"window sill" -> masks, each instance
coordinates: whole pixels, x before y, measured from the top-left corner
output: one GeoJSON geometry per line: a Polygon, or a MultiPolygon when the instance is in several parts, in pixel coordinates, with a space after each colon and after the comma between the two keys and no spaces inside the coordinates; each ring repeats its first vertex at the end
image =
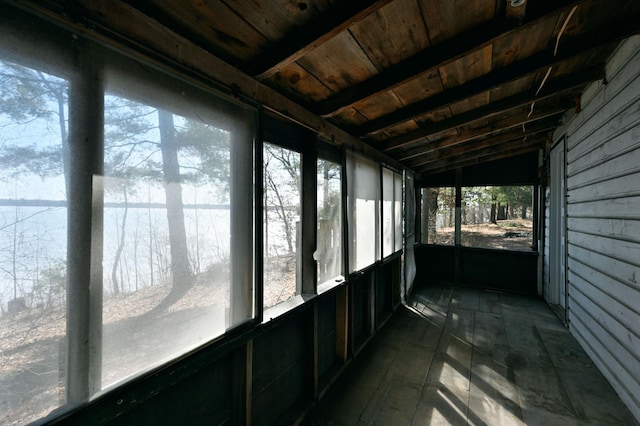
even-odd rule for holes
{"type": "Polygon", "coordinates": [[[338,276],[333,279],[324,282],[319,284],[317,288],[317,291],[318,295],[322,294],[328,291],[345,283],[345,278],[342,276],[338,276]]]}
{"type": "Polygon", "coordinates": [[[290,312],[303,305],[308,301],[318,296],[311,294],[303,294],[301,295],[296,295],[287,300],[280,303],[271,307],[265,309],[263,317],[263,324],[269,322],[278,318],[289,312],[290,312]]]}

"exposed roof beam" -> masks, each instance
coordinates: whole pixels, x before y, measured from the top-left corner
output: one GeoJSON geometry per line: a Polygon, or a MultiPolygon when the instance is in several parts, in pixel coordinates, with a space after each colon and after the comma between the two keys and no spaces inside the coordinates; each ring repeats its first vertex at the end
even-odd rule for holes
{"type": "Polygon", "coordinates": [[[464,154],[435,162],[415,170],[419,173],[424,174],[426,173],[431,174],[438,173],[460,167],[465,167],[482,163],[510,157],[538,150],[543,147],[547,140],[545,137],[530,138],[523,142],[513,141],[485,148],[472,153],[464,154]]]}
{"type": "Polygon", "coordinates": [[[336,126],[307,110],[271,88],[240,71],[189,40],[152,20],[123,0],[110,0],[108,4],[91,0],[77,0],[74,4],[82,10],[83,20],[75,20],[67,15],[58,13],[40,2],[33,0],[16,0],[17,6],[40,14],[44,17],[91,39],[117,48],[135,58],[140,58],[146,63],[170,73],[181,72],[181,77],[207,90],[226,93],[261,105],[268,110],[317,133],[322,138],[336,143],[353,147],[376,159],[387,162],[400,170],[404,166],[391,157],[380,152],[336,126]]]}
{"type": "Polygon", "coordinates": [[[433,151],[486,137],[496,132],[510,129],[551,117],[558,117],[565,112],[570,106],[567,101],[567,105],[557,104],[552,105],[536,110],[529,116],[524,113],[495,122],[481,128],[477,129],[468,130],[458,135],[445,138],[431,142],[424,140],[420,142],[420,145],[403,151],[403,152],[395,157],[402,161],[421,156],[433,151]]]}
{"type": "Polygon", "coordinates": [[[557,127],[557,121],[553,119],[549,119],[538,122],[526,127],[524,130],[520,129],[515,129],[509,132],[473,142],[461,144],[440,149],[431,152],[423,156],[407,162],[408,166],[413,169],[432,163],[483,149],[489,147],[505,143],[516,140],[521,140],[525,138],[530,138],[542,133],[551,131],[557,127]]]}
{"type": "Polygon", "coordinates": [[[278,71],[350,27],[390,3],[393,0],[361,0],[357,1],[349,0],[338,4],[310,23],[293,31],[280,41],[264,52],[249,64],[248,71],[259,79],[265,79],[273,75],[278,71]]]}
{"type": "Polygon", "coordinates": [[[355,132],[356,136],[362,136],[415,118],[434,110],[440,109],[495,88],[506,83],[517,80],[533,73],[555,66],[568,59],[588,52],[636,33],[640,30],[640,16],[634,15],[623,20],[618,21],[583,36],[569,44],[562,45],[557,55],[551,50],[544,51],[475,79],[440,93],[421,101],[416,102],[379,118],[372,120],[357,128],[355,132]]]}
{"type": "Polygon", "coordinates": [[[379,144],[379,148],[385,151],[391,151],[410,144],[417,140],[455,129],[463,125],[479,120],[488,118],[522,106],[563,94],[570,94],[583,87],[587,84],[596,80],[604,78],[604,65],[600,64],[588,69],[569,76],[549,81],[537,95],[534,90],[514,95],[487,105],[420,128],[379,144]]]}
{"type": "Polygon", "coordinates": [[[463,57],[492,43],[498,38],[511,36],[520,31],[528,31],[540,22],[584,2],[584,0],[572,2],[568,5],[562,5],[562,2],[552,2],[549,10],[537,16],[528,16],[524,24],[519,26],[517,22],[493,21],[482,24],[454,38],[422,51],[404,61],[393,66],[365,81],[355,85],[335,95],[322,103],[318,112],[320,115],[329,116],[333,115],[361,100],[366,99],[379,93],[393,89],[407,82],[432,72],[435,68],[445,66],[463,57]]]}

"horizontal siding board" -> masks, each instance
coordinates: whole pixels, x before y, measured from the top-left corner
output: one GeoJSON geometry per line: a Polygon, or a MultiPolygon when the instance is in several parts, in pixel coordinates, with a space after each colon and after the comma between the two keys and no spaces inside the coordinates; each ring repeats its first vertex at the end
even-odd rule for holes
{"type": "MultiPolygon", "coordinates": [[[[577,141],[581,141],[595,129],[608,121],[608,117],[604,114],[598,115],[602,112],[602,108],[612,99],[623,93],[628,92],[630,82],[636,79],[637,75],[630,71],[636,70],[640,69],[640,50],[637,50],[620,71],[614,75],[607,75],[608,81],[606,85],[602,85],[600,91],[588,104],[584,105],[581,113],[574,117],[572,121],[567,124],[566,129],[567,134],[575,135],[577,141]]],[[[574,143],[570,143],[568,147],[570,151],[575,147],[574,143]]]]}
{"type": "MultiPolygon", "coordinates": [[[[601,102],[606,102],[585,126],[572,134],[569,141],[568,152],[570,160],[574,158],[578,158],[587,153],[592,149],[598,146],[603,141],[620,131],[630,127],[637,118],[638,101],[640,90],[640,76],[635,78],[625,86],[624,90],[617,96],[607,100],[603,98],[595,98],[601,102]]],[[[610,90],[607,85],[604,90],[610,90]]]]}
{"type": "Polygon", "coordinates": [[[569,203],[598,199],[602,198],[609,199],[630,196],[640,195],[640,172],[631,174],[596,183],[587,187],[583,187],[569,191],[569,203]]]}
{"type": "Polygon", "coordinates": [[[603,254],[637,266],[640,264],[640,245],[632,242],[622,241],[600,236],[587,235],[569,230],[569,236],[568,238],[570,242],[583,247],[589,247],[603,254]]]}
{"type": "Polygon", "coordinates": [[[571,164],[568,168],[568,186],[569,190],[597,182],[609,176],[620,176],[640,170],[640,147],[636,144],[640,138],[640,101],[637,106],[637,119],[634,127],[620,134],[571,164]]]}
{"type": "Polygon", "coordinates": [[[572,295],[572,299],[580,301],[581,305],[587,308],[609,334],[613,336],[620,336],[615,340],[628,351],[634,358],[632,366],[640,362],[640,315],[628,307],[618,303],[596,287],[575,273],[571,273],[572,275],[573,284],[570,289],[572,295]]]}
{"type": "Polygon", "coordinates": [[[616,360],[608,353],[606,345],[602,344],[584,323],[578,317],[574,317],[574,326],[572,332],[576,339],[616,391],[623,401],[632,412],[638,418],[640,411],[640,402],[637,397],[638,391],[626,385],[624,377],[620,377],[621,368],[619,368],[616,360]]]}
{"type": "Polygon", "coordinates": [[[612,218],[577,218],[569,217],[568,222],[569,226],[572,231],[595,236],[608,236],[623,241],[634,242],[640,244],[640,220],[632,220],[612,218]]]}
{"type": "Polygon", "coordinates": [[[587,94],[588,102],[580,113],[573,116],[567,125],[555,134],[567,136],[567,222],[569,313],[570,330],[640,421],[640,37],[634,37],[621,45],[607,65],[607,83],[599,82],[590,87],[587,94]]]}
{"type": "MultiPolygon", "coordinates": [[[[580,272],[583,277],[587,277],[591,282],[596,283],[608,293],[612,294],[620,300],[629,303],[637,302],[640,291],[640,273],[638,267],[620,260],[606,256],[590,247],[581,247],[572,243],[569,247],[569,268],[580,272]],[[583,267],[588,267],[585,271],[583,267]],[[597,276],[591,277],[592,274],[597,276]]],[[[637,311],[637,304],[635,308],[637,311]]]]}
{"type": "Polygon", "coordinates": [[[569,217],[611,217],[636,219],[640,218],[640,194],[639,196],[625,197],[614,199],[587,200],[579,202],[572,199],[567,208],[569,217]]]}
{"type": "MultiPolygon", "coordinates": [[[[600,353],[604,358],[608,358],[611,366],[617,373],[618,379],[623,383],[626,388],[634,392],[634,399],[637,400],[640,393],[640,387],[635,366],[637,362],[637,358],[630,353],[613,338],[602,325],[594,315],[592,311],[593,307],[587,303],[588,307],[581,304],[586,301],[578,297],[573,301],[571,310],[575,311],[572,320],[581,322],[585,327],[580,331],[586,337],[590,334],[592,338],[598,341],[603,347],[600,353]]],[[[578,323],[574,326],[578,327],[578,323]]]]}

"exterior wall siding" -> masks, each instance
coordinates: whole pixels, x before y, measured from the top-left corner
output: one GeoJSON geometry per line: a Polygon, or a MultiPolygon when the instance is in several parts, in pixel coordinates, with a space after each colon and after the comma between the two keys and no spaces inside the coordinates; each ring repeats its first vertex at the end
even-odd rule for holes
{"type": "Polygon", "coordinates": [[[583,110],[571,118],[555,135],[557,139],[565,134],[567,138],[567,196],[569,323],[570,330],[638,419],[640,419],[640,35],[624,41],[610,58],[606,70],[607,82],[595,82],[583,95],[583,110]]]}

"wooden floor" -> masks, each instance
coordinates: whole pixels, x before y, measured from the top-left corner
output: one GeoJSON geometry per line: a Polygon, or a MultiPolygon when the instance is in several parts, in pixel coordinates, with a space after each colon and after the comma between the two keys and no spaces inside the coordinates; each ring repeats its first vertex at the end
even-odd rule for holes
{"type": "Polygon", "coordinates": [[[638,424],[588,357],[547,305],[539,299],[479,290],[444,287],[417,289],[408,304],[399,308],[389,322],[355,360],[353,366],[337,383],[313,412],[308,424],[317,425],[562,425],[634,425],[638,424]]]}

